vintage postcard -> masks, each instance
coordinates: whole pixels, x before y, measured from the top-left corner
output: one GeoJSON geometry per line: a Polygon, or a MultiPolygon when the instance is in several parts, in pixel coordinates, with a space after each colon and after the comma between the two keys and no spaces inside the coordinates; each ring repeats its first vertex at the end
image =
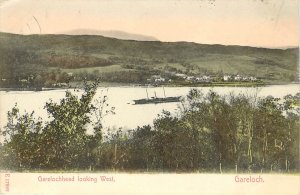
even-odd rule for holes
{"type": "Polygon", "coordinates": [[[0,0],[0,194],[193,194],[300,194],[300,164],[299,147],[300,125],[299,46],[299,2],[294,0],[53,0],[0,0]]]}

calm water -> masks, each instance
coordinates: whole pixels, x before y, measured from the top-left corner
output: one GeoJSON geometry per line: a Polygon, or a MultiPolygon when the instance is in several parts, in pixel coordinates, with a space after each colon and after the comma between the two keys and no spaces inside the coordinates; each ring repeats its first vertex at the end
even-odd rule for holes
{"type": "MultiPolygon", "coordinates": [[[[133,128],[147,124],[152,124],[154,119],[163,109],[174,113],[178,108],[178,103],[149,104],[143,105],[133,105],[131,100],[145,98],[147,97],[146,88],[140,87],[112,87],[110,88],[99,88],[96,95],[96,98],[107,94],[109,106],[114,106],[116,114],[114,115],[108,115],[104,118],[103,123],[104,127],[117,128],[121,127],[126,128],[133,128]]],[[[16,92],[10,92],[0,91],[0,127],[2,127],[6,124],[7,120],[6,116],[8,111],[17,103],[22,113],[25,110],[29,112],[35,111],[36,115],[46,119],[46,112],[43,108],[45,104],[50,98],[57,102],[65,96],[65,90],[55,90],[51,91],[31,92],[28,91],[16,92]]],[[[234,92],[235,94],[242,93],[250,95],[257,93],[259,97],[265,97],[269,95],[281,98],[288,94],[295,94],[300,91],[300,86],[296,84],[292,84],[288,85],[280,85],[261,87],[256,89],[254,88],[232,87],[197,87],[205,93],[212,89],[222,95],[234,92]]],[[[189,87],[165,87],[165,92],[166,96],[185,96],[191,88],[189,87]]],[[[160,87],[155,88],[147,88],[149,97],[154,96],[155,92],[157,97],[164,97],[164,90],[160,87]]]]}

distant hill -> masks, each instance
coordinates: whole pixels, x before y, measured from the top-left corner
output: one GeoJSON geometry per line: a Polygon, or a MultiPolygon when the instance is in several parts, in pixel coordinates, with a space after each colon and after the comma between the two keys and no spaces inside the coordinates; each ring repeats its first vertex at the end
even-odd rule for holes
{"type": "MultiPolygon", "coordinates": [[[[135,41],[129,40],[122,40],[102,36],[88,35],[20,35],[4,33],[0,33],[0,78],[17,80],[22,78],[26,78],[30,75],[43,75],[40,77],[50,77],[48,73],[55,70],[82,75],[98,75],[107,80],[113,82],[136,82],[143,81],[148,77],[154,74],[164,74],[167,72],[174,72],[198,75],[209,74],[231,74],[252,75],[272,83],[285,82],[292,82],[298,80],[298,48],[286,49],[273,49],[237,46],[211,45],[186,42],[135,41]]],[[[50,79],[55,80],[55,76],[53,72],[50,79]]]]}
{"type": "Polygon", "coordinates": [[[123,40],[128,40],[145,41],[159,41],[155,37],[137,34],[130,33],[122,31],[112,30],[105,31],[88,29],[76,29],[74,30],[63,32],[60,34],[73,35],[98,35],[106,37],[115,38],[123,40]]]}

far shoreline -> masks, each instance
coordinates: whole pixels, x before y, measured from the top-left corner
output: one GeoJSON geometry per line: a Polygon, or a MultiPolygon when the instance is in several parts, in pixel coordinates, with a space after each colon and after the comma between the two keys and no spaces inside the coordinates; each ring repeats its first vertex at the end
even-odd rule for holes
{"type": "MultiPolygon", "coordinates": [[[[108,87],[106,88],[113,87],[122,87],[127,88],[132,87],[132,88],[159,87],[192,87],[190,88],[197,87],[233,87],[231,88],[240,87],[250,88],[253,87],[264,87],[280,85],[293,85],[300,84],[300,82],[286,82],[270,83],[266,82],[258,83],[226,83],[222,82],[218,83],[202,83],[196,84],[198,83],[192,84],[168,84],[156,85],[128,83],[114,83],[102,82],[104,83],[100,83],[98,87],[108,87]]],[[[22,88],[12,87],[6,88],[4,87],[0,88],[0,91],[4,91],[8,92],[15,91],[28,91],[37,92],[46,91],[61,90],[74,89],[78,88],[79,89],[83,87],[83,83],[72,83],[67,87],[51,87],[33,88],[35,87],[29,88],[22,88]]]]}

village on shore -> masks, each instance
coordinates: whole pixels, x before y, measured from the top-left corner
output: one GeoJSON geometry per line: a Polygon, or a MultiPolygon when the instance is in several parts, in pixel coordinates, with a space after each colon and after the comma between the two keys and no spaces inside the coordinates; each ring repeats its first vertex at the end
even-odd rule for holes
{"type": "Polygon", "coordinates": [[[150,77],[147,81],[148,83],[157,84],[161,84],[168,83],[176,81],[183,81],[189,83],[203,83],[224,82],[256,82],[260,81],[259,79],[253,76],[244,75],[238,74],[233,75],[229,74],[219,75],[205,75],[207,74],[199,75],[189,75],[181,73],[177,73],[171,72],[165,77],[161,75],[154,75],[150,77]]]}

